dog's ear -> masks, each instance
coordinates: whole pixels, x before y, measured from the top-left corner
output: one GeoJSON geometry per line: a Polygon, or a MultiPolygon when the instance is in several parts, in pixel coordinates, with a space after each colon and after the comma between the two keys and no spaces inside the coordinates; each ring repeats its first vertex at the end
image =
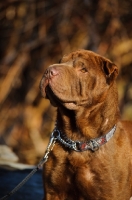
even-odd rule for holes
{"type": "Polygon", "coordinates": [[[116,78],[118,74],[118,67],[113,63],[108,60],[104,60],[103,63],[103,70],[105,74],[108,85],[109,84],[115,79],[116,79],[116,78]]]}

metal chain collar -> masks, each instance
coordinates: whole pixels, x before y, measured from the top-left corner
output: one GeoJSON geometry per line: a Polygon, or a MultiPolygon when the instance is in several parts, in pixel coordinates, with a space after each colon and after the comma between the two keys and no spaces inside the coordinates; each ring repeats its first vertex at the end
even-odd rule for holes
{"type": "Polygon", "coordinates": [[[87,151],[85,150],[90,150],[95,151],[99,149],[99,147],[103,145],[110,140],[112,136],[113,136],[116,129],[116,124],[108,133],[98,138],[92,139],[89,140],[85,142],[75,141],[72,140],[66,137],[66,135],[64,135],[56,126],[52,133],[52,136],[50,137],[53,137],[66,147],[67,147],[78,152],[87,151]]]}

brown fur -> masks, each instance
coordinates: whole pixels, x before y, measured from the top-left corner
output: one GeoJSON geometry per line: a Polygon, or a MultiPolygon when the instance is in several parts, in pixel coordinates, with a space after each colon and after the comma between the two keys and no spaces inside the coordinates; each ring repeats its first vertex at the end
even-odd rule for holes
{"type": "Polygon", "coordinates": [[[118,104],[118,98],[116,84],[115,80],[118,74],[118,67],[109,60],[90,51],[80,50],[71,53],[68,55],[63,57],[60,64],[51,65],[45,72],[40,84],[42,95],[50,100],[52,105],[57,106],[57,117],[58,129],[62,131],[69,138],[73,140],[86,141],[92,138],[95,138],[105,134],[110,131],[115,124],[117,127],[114,135],[107,143],[100,147],[97,151],[93,152],[89,150],[82,152],[77,152],[57,143],[55,145],[53,150],[50,154],[47,162],[44,166],[43,173],[45,200],[129,200],[132,195],[132,143],[132,123],[128,122],[123,122],[120,120],[118,104]]]}

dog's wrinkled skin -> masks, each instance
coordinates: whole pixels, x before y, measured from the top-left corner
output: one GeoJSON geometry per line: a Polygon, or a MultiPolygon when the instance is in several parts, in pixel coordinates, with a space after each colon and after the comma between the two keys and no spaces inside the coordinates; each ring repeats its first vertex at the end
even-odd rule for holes
{"type": "Polygon", "coordinates": [[[119,114],[117,90],[115,80],[118,74],[118,69],[116,65],[109,60],[90,51],[80,50],[71,53],[68,55],[63,57],[60,63],[51,65],[45,72],[41,81],[40,86],[42,95],[50,100],[51,104],[57,107],[57,123],[58,129],[62,131],[69,138],[73,140],[86,141],[92,138],[96,138],[109,132],[116,123],[117,127],[113,137],[105,144],[100,147],[97,151],[93,152],[89,150],[82,152],[76,152],[58,143],[56,143],[50,155],[48,160],[44,166],[43,176],[44,184],[44,191],[45,195],[44,200],[129,200],[132,195],[132,130],[132,124],[129,122],[121,122],[119,114]]]}

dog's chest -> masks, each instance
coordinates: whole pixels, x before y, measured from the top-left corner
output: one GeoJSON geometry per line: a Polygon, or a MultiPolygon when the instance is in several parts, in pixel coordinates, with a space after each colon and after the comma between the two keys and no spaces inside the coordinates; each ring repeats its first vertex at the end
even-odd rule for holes
{"type": "MultiPolygon", "coordinates": [[[[54,159],[55,163],[51,166],[50,175],[47,177],[50,177],[50,181],[46,180],[52,185],[48,186],[54,188],[55,191],[59,191],[61,194],[63,190],[64,195],[68,195],[69,200],[74,199],[76,196],[76,199],[81,200],[89,199],[89,200],[101,198],[101,193],[98,191],[102,191],[105,196],[105,192],[106,193],[111,196],[111,190],[109,189],[109,185],[107,186],[107,190],[105,189],[107,191],[103,191],[105,186],[110,183],[110,181],[108,177],[106,179],[101,176],[103,175],[99,173],[103,170],[103,166],[100,167],[99,164],[95,164],[89,155],[89,154],[86,155],[82,153],[73,152],[72,154],[65,156],[65,160],[64,158],[60,156],[59,159],[54,159]]],[[[53,164],[53,159],[52,162],[53,164]]]]}
{"type": "MultiPolygon", "coordinates": [[[[58,148],[57,151],[53,152],[48,161],[46,164],[46,168],[45,169],[46,173],[44,178],[46,182],[49,189],[52,190],[57,191],[61,194],[63,190],[64,196],[68,196],[68,200],[74,199],[83,200],[87,199],[91,200],[95,199],[106,199],[110,200],[112,199],[116,199],[116,193],[113,193],[113,191],[118,189],[118,177],[116,177],[112,176],[111,171],[115,171],[114,167],[113,170],[109,164],[109,156],[104,154],[105,155],[100,157],[98,153],[94,153],[94,158],[88,153],[82,153],[76,152],[70,153],[66,153],[61,150],[61,152],[58,148]],[[114,180],[114,184],[113,186],[113,182],[114,180]],[[60,154],[57,153],[60,152],[60,154]]],[[[122,174],[119,174],[119,178],[120,176],[122,174]]]]}
{"type": "Polygon", "coordinates": [[[64,187],[66,191],[67,191],[74,187],[74,190],[76,187],[77,191],[80,186],[81,185],[90,185],[90,187],[92,187],[94,179],[94,174],[92,171],[90,166],[89,165],[89,159],[87,155],[87,161],[85,156],[81,155],[81,153],[74,152],[69,155],[63,155],[63,152],[61,152],[60,156],[57,155],[53,153],[52,158],[50,159],[48,164],[45,170],[48,171],[50,168],[50,172],[47,177],[55,188],[60,190],[64,190],[64,187]]]}

